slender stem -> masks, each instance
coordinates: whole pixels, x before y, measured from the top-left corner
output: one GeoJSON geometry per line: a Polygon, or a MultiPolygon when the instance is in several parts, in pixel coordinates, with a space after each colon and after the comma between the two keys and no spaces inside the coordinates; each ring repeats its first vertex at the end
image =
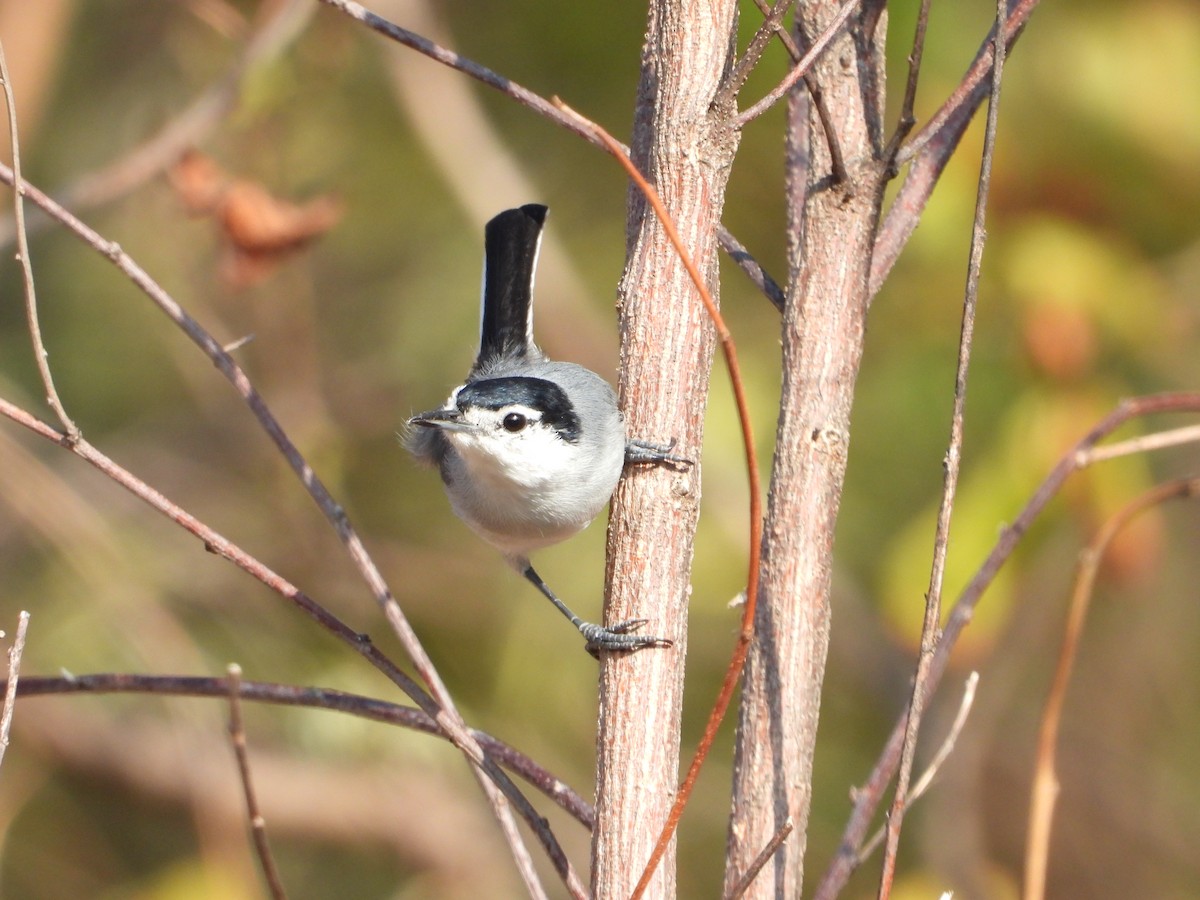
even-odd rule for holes
{"type": "Polygon", "coordinates": [[[794,5],[797,0],[780,0],[772,7],[767,7],[766,3],[760,0],[759,8],[764,14],[764,19],[749,42],[746,50],[722,85],[713,104],[718,106],[730,101],[737,95],[749,75],[758,64],[767,45],[775,34],[784,32],[781,24],[784,17],[794,5]]]}
{"type": "Polygon", "coordinates": [[[917,90],[929,15],[931,0],[921,0],[912,48],[908,57],[908,75],[901,110],[896,129],[885,151],[884,158],[889,161],[889,168],[894,167],[894,157],[901,144],[911,131],[916,122],[914,111],[917,90]]]}
{"type": "Polygon", "coordinates": [[[24,183],[21,174],[21,160],[16,113],[15,101],[2,43],[0,43],[0,78],[6,103],[12,162],[13,203],[17,245],[17,254],[22,270],[27,323],[32,342],[36,365],[44,388],[47,402],[71,440],[78,439],[79,428],[69,416],[58,394],[48,360],[48,353],[42,336],[24,214],[24,183]]]}
{"type": "Polygon", "coordinates": [[[231,664],[227,667],[228,677],[228,697],[230,712],[229,731],[241,782],[254,844],[268,887],[274,900],[286,900],[287,896],[267,836],[265,819],[260,811],[251,773],[241,706],[240,695],[242,671],[239,665],[231,664]]]}
{"type": "Polygon", "coordinates": [[[955,385],[950,441],[945,461],[944,489],[938,517],[929,587],[927,593],[919,657],[912,690],[895,796],[887,824],[884,857],[879,890],[880,900],[890,896],[904,815],[908,800],[909,786],[934,652],[940,639],[941,599],[952,514],[961,464],[967,382],[978,299],[979,278],[986,235],[985,221],[997,130],[1005,45],[1004,34],[1005,0],[997,0],[995,52],[991,93],[977,193],[963,311],[955,385]]]}
{"type": "Polygon", "coordinates": [[[1080,469],[1098,462],[1133,454],[1176,446],[1187,443],[1200,442],[1200,425],[1192,425],[1166,431],[1152,433],[1081,452],[1076,462],[1080,469]]]}
{"type": "MultiPolygon", "coordinates": [[[[237,690],[243,700],[277,705],[321,709],[406,728],[445,740],[449,737],[424,710],[352,693],[316,687],[304,687],[242,679],[237,690]]],[[[227,678],[119,673],[98,673],[56,677],[30,676],[21,678],[17,698],[62,694],[142,693],[164,695],[220,698],[228,696],[231,689],[227,678]]],[[[591,830],[594,820],[594,809],[578,793],[527,755],[485,732],[471,729],[472,735],[489,756],[542,793],[585,828],[591,830]]]]}
{"type": "Polygon", "coordinates": [[[18,623],[12,647],[8,650],[8,674],[2,713],[0,713],[0,764],[2,762],[9,743],[10,733],[18,687],[18,683],[21,659],[23,654],[30,614],[23,609],[19,614],[18,623]]]}
{"type": "Polygon", "coordinates": [[[745,893],[758,875],[791,834],[794,828],[794,822],[790,816],[785,819],[783,824],[763,849],[755,858],[742,876],[732,889],[726,893],[725,900],[739,900],[745,893]]]}
{"type": "MultiPolygon", "coordinates": [[[[1031,527],[1073,474],[1081,469],[1078,460],[1124,424],[1136,418],[1167,413],[1200,413],[1200,392],[1171,392],[1131,398],[1121,402],[1060,458],[1011,523],[1002,530],[994,546],[960,594],[947,619],[934,656],[925,688],[926,701],[934,693],[948,665],[950,655],[962,632],[970,622],[981,599],[1031,527]]],[[[854,806],[846,824],[838,850],[813,894],[815,900],[832,900],[840,894],[859,861],[859,850],[887,787],[897,770],[908,718],[907,709],[901,714],[865,783],[854,791],[854,806]]]]}
{"type": "Polygon", "coordinates": [[[1107,521],[1080,556],[1057,666],[1043,711],[1038,735],[1035,770],[1032,784],[1025,859],[1023,900],[1041,900],[1045,895],[1052,822],[1060,786],[1055,769],[1055,757],[1060,722],[1073,666],[1103,556],[1112,541],[1129,522],[1148,509],[1173,499],[1185,499],[1200,495],[1200,478],[1189,478],[1163,483],[1143,493],[1125,505],[1107,521]]]}
{"type": "Polygon", "coordinates": [[[810,71],[811,67],[839,33],[849,17],[861,4],[863,0],[846,0],[800,61],[792,68],[780,83],[756,103],[733,118],[731,126],[739,129],[761,115],[786,95],[793,86],[810,71]]]}
{"type": "MultiPolygon", "coordinates": [[[[909,807],[925,794],[939,770],[951,753],[964,726],[974,702],[979,677],[977,672],[972,672],[965,683],[963,694],[958,711],[943,743],[928,766],[910,790],[906,802],[909,807]]],[[[883,841],[887,827],[881,827],[862,847],[858,855],[858,864],[864,862],[883,841]]]]}

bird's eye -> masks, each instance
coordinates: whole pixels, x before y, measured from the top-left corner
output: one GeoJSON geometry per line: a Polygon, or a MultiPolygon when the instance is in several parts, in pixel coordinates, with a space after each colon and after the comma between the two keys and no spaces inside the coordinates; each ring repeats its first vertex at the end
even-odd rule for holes
{"type": "Polygon", "coordinates": [[[519,413],[513,412],[506,415],[502,422],[504,429],[510,432],[515,433],[524,429],[527,423],[527,417],[519,413]]]}

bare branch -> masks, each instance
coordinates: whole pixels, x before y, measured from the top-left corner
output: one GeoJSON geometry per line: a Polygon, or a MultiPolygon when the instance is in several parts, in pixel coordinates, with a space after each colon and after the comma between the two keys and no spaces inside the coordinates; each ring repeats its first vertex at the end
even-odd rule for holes
{"type": "Polygon", "coordinates": [[[1145,511],[1172,499],[1186,499],[1200,495],[1200,477],[1170,481],[1152,488],[1127,503],[1108,520],[1080,556],[1056,671],[1045,703],[1039,728],[1035,769],[1032,783],[1025,860],[1023,900],[1042,900],[1045,894],[1052,822],[1059,790],[1055,761],[1058,732],[1070,677],[1103,556],[1111,542],[1129,522],[1145,511]]]}
{"type": "Polygon", "coordinates": [[[30,614],[23,609],[19,614],[18,623],[12,647],[8,651],[8,673],[2,712],[0,712],[0,764],[2,762],[10,740],[10,733],[18,687],[20,665],[25,643],[30,614]]]}
{"type": "MultiPolygon", "coordinates": [[[[959,736],[965,724],[974,701],[979,677],[977,672],[972,672],[967,679],[958,710],[945,739],[932,760],[910,790],[906,800],[906,805],[910,806],[925,794],[942,766],[952,752],[959,736]]],[[[859,852],[857,864],[865,862],[883,840],[887,829],[881,827],[863,846],[859,852]]]]}
{"type": "Polygon", "coordinates": [[[1117,443],[1097,447],[1081,452],[1076,460],[1077,467],[1082,469],[1095,463],[1134,454],[1181,445],[1200,441],[1200,425],[1193,425],[1161,432],[1156,432],[1117,443]]]}
{"type": "Polygon", "coordinates": [[[896,129],[885,151],[884,159],[893,160],[898,149],[915,124],[914,108],[931,2],[931,0],[921,0],[912,48],[908,57],[909,70],[901,110],[896,129]]]}
{"type": "Polygon", "coordinates": [[[795,0],[778,0],[773,7],[768,7],[765,0],[759,0],[759,8],[764,14],[764,19],[749,42],[746,50],[729,75],[723,82],[713,105],[720,106],[732,102],[744,84],[748,76],[758,64],[767,45],[775,34],[786,34],[782,26],[782,20],[795,4],[795,0]]]}
{"type": "MultiPolygon", "coordinates": [[[[959,596],[947,620],[933,658],[925,688],[926,700],[934,693],[947,666],[952,649],[963,630],[969,623],[982,596],[1038,517],[1071,476],[1080,469],[1078,459],[1128,421],[1141,417],[1165,413],[1200,413],[1200,393],[1173,392],[1133,398],[1123,401],[1062,456],[1009,526],[1003,529],[996,543],[959,596]]],[[[898,768],[907,719],[906,711],[901,716],[864,785],[854,792],[854,808],[844,830],[840,845],[814,895],[817,900],[831,900],[839,894],[857,864],[859,848],[890,780],[898,768]]]]}
{"type": "Polygon", "coordinates": [[[514,805],[541,841],[557,871],[574,895],[583,897],[582,885],[546,822],[493,760],[485,754],[460,719],[450,714],[373,644],[368,636],[355,631],[295,586],[109,458],[81,437],[73,443],[63,434],[6,400],[0,398],[0,414],[25,427],[41,437],[66,448],[92,465],[108,477],[200,539],[209,551],[230,561],[290,602],[373,665],[421,707],[473,764],[472,771],[486,792],[503,827],[512,814],[507,805],[497,803],[497,790],[514,805]]]}
{"type": "Polygon", "coordinates": [[[242,670],[237,664],[230,664],[227,669],[228,675],[228,696],[230,711],[229,730],[242,786],[254,844],[269,889],[274,900],[286,900],[287,896],[270,847],[266,831],[266,822],[260,811],[254,788],[249,761],[240,700],[242,670]]]}
{"type": "Polygon", "coordinates": [[[794,85],[809,72],[815,62],[840,32],[848,18],[861,4],[863,0],[846,0],[833,18],[809,48],[804,57],[795,65],[775,88],[757,102],[733,118],[731,126],[739,129],[765,112],[778,101],[783,98],[794,85]]]}
{"type": "Polygon", "coordinates": [[[35,360],[45,393],[46,401],[71,439],[78,438],[79,429],[67,413],[57,391],[48,361],[48,353],[42,337],[37,305],[36,292],[31,263],[25,222],[20,153],[15,102],[3,47],[0,43],[0,83],[3,87],[8,117],[13,179],[9,182],[13,187],[14,218],[18,250],[17,256],[22,269],[27,323],[33,346],[35,360]]]}
{"type": "Polygon", "coordinates": [[[890,895],[901,829],[908,799],[910,780],[933,655],[940,638],[941,598],[952,515],[961,464],[967,382],[973,339],[983,250],[986,239],[986,212],[996,138],[1005,49],[1004,31],[1005,0],[997,0],[995,57],[983,151],[978,184],[969,263],[966,283],[955,385],[950,440],[945,462],[944,488],[937,522],[932,565],[921,635],[920,651],[910,702],[895,796],[887,823],[884,857],[879,890],[880,900],[885,900],[890,895]]]}
{"type": "MultiPolygon", "coordinates": [[[[275,705],[328,710],[419,731],[447,741],[449,737],[425,711],[361,695],[329,689],[255,681],[240,680],[237,693],[244,700],[275,705]]],[[[143,693],[165,695],[221,698],[228,696],[231,689],[228,678],[103,673],[53,677],[27,676],[20,680],[17,698],[63,694],[143,693]]],[[[587,829],[593,826],[594,814],[590,804],[571,788],[528,756],[485,732],[472,729],[472,734],[489,756],[541,792],[587,829]]]]}
{"type": "Polygon", "coordinates": [[[751,281],[778,310],[782,311],[785,301],[784,290],[738,240],[733,234],[723,227],[718,230],[718,242],[721,248],[743,271],[751,281]]]}
{"type": "MultiPolygon", "coordinates": [[[[911,159],[912,165],[900,189],[888,210],[875,242],[870,279],[870,297],[875,296],[916,227],[922,212],[939,178],[979,106],[988,95],[987,75],[991,72],[995,32],[993,28],[982,44],[972,64],[959,86],[925,127],[898,150],[893,165],[898,167],[911,159]]],[[[1006,50],[1011,49],[1038,0],[1009,0],[1009,13],[1005,24],[1006,50]]]]}
{"type": "Polygon", "coordinates": [[[781,827],[754,860],[741,878],[725,896],[726,900],[737,900],[741,898],[765,865],[779,849],[794,829],[794,822],[789,815],[781,827]]]}

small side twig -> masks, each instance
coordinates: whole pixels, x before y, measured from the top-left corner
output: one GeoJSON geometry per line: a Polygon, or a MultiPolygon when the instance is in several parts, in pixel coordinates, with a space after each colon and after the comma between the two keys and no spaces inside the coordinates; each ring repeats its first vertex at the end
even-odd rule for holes
{"type": "Polygon", "coordinates": [[[1133,454],[1196,442],[1200,442],[1200,425],[1192,425],[1166,431],[1157,432],[1102,446],[1094,447],[1079,453],[1075,461],[1078,468],[1082,469],[1095,463],[1133,454]]]}
{"type": "Polygon", "coordinates": [[[739,900],[745,893],[766,864],[779,849],[790,835],[795,827],[792,818],[788,816],[781,827],[758,855],[754,859],[738,881],[726,895],[725,900],[739,900]]]}
{"type": "MultiPolygon", "coordinates": [[[[1127,422],[1138,418],[1166,413],[1200,413],[1200,392],[1172,392],[1125,399],[1063,455],[1030,497],[1013,521],[1002,530],[994,546],[961,592],[948,617],[934,656],[925,688],[926,699],[933,694],[947,668],[950,656],[960,635],[970,622],[981,599],[1034,523],[1079,467],[1077,460],[1127,422]]],[[[858,863],[859,850],[887,787],[898,768],[907,720],[906,711],[901,714],[865,782],[854,793],[854,806],[846,824],[838,850],[814,892],[814,900],[832,900],[840,894],[858,863]]]]}
{"type": "Polygon", "coordinates": [[[8,650],[8,673],[2,712],[0,716],[0,764],[2,762],[9,743],[18,685],[20,665],[23,653],[30,614],[23,609],[19,614],[18,623],[12,647],[8,650]]]}
{"type": "Polygon", "coordinates": [[[1151,508],[1173,499],[1183,499],[1200,496],[1200,477],[1170,481],[1155,487],[1134,498],[1111,517],[1080,556],[1056,670],[1043,710],[1037,742],[1035,772],[1032,784],[1025,859],[1023,900],[1042,900],[1045,894],[1052,823],[1059,791],[1055,762],[1059,727],[1070,678],[1103,555],[1114,538],[1134,518],[1151,508]]]}
{"type": "Polygon", "coordinates": [[[839,33],[849,17],[861,4],[862,0],[846,0],[825,28],[824,32],[815,39],[802,59],[793,66],[779,84],[754,104],[734,117],[730,126],[739,129],[761,115],[786,95],[791,88],[808,73],[812,66],[839,33]]]}
{"type": "MultiPolygon", "coordinates": [[[[306,687],[241,679],[238,688],[239,697],[245,701],[332,711],[386,724],[395,725],[447,740],[448,736],[424,710],[347,692],[315,687],[306,687]]],[[[196,676],[96,673],[54,677],[30,676],[21,678],[17,698],[63,694],[133,693],[214,698],[226,698],[230,691],[229,679],[196,676]]],[[[485,732],[473,728],[471,734],[490,757],[542,793],[587,830],[594,825],[594,809],[581,795],[526,754],[485,732]]]]}
{"type": "Polygon", "coordinates": [[[230,664],[227,669],[228,677],[228,696],[230,712],[229,731],[237,763],[254,844],[271,896],[276,900],[286,900],[286,893],[268,841],[265,819],[259,808],[250,768],[240,698],[242,670],[237,664],[230,664]]]}
{"type": "MultiPolygon", "coordinates": [[[[972,672],[967,678],[958,710],[944,741],[925,770],[913,785],[906,799],[906,805],[910,806],[927,792],[938,772],[950,755],[966,722],[974,702],[979,677],[977,672],[972,672]]],[[[865,842],[858,855],[858,865],[867,860],[883,840],[886,828],[881,827],[865,842]]]]}
{"type": "Polygon", "coordinates": [[[997,0],[996,13],[995,61],[977,192],[959,346],[949,447],[944,463],[945,477],[935,536],[933,560],[922,628],[920,650],[912,691],[894,799],[887,822],[884,856],[878,896],[882,900],[890,896],[901,830],[909,792],[909,785],[926,695],[926,682],[929,678],[934,653],[940,640],[941,598],[952,515],[961,463],[967,382],[972,346],[983,250],[986,239],[985,220],[997,130],[1005,48],[1004,28],[1006,0],[997,0]]]}
{"type": "MultiPolygon", "coordinates": [[[[546,824],[526,800],[504,774],[474,742],[444,682],[349,518],[296,446],[246,374],[219,342],[115,242],[108,240],[33,185],[23,183],[24,193],[46,212],[115,265],[210,359],[241,397],[335,531],[430,693],[419,692],[432,705],[431,712],[454,743],[475,766],[471,768],[487,797],[532,894],[543,892],[504,795],[510,799],[530,822],[574,896],[583,896],[583,885],[546,824]]],[[[156,500],[162,500],[181,514],[166,513],[182,525],[185,518],[195,520],[77,436],[75,448],[69,431],[65,437],[56,434],[51,439],[67,445],[165,513],[168,507],[157,506],[156,500]],[[140,484],[142,492],[129,485],[140,484]]],[[[0,164],[0,181],[14,184],[14,172],[0,164]]],[[[382,669],[401,687],[397,677],[412,681],[388,661],[393,671],[382,669]]],[[[27,414],[17,420],[41,433],[27,414]]],[[[291,586],[285,595],[294,601],[303,594],[291,586]]],[[[0,402],[0,412],[14,419],[14,415],[2,407],[16,408],[0,402]]],[[[329,615],[307,597],[307,603],[329,615]]],[[[234,546],[220,537],[225,547],[234,546]]]]}
{"type": "MultiPolygon", "coordinates": [[[[64,435],[21,408],[0,397],[0,414],[43,438],[63,446],[203,542],[206,549],[237,566],[287,600],[368,661],[421,707],[472,764],[471,770],[483,788],[507,837],[512,837],[512,812],[505,800],[512,804],[540,841],[555,868],[574,897],[583,897],[586,891],[549,826],[511,780],[476,742],[460,718],[452,715],[372,643],[369,637],[354,630],[294,585],[99,451],[82,437],[72,444],[64,435]]],[[[532,893],[537,895],[542,885],[527,880],[535,876],[530,865],[517,861],[532,893]]]]}
{"type": "Polygon", "coordinates": [[[908,72],[905,91],[896,128],[885,151],[884,157],[888,162],[889,167],[894,173],[894,159],[897,151],[916,123],[914,109],[929,16],[931,0],[921,0],[912,47],[908,57],[908,72]]]}
{"type": "MultiPolygon", "coordinates": [[[[602,141],[578,119],[567,114],[549,100],[508,78],[423,36],[402,27],[368,10],[354,0],[320,0],[326,4],[384,36],[433,60],[466,75],[512,99],[559,126],[583,138],[601,149],[606,149],[602,141]]],[[[778,306],[783,293],[775,282],[723,225],[717,232],[718,242],[768,298],[778,306]]],[[[624,153],[628,154],[629,149],[618,142],[624,153]]],[[[834,140],[830,147],[837,147],[834,140]]]]}
{"type": "Polygon", "coordinates": [[[24,183],[21,174],[21,162],[15,101],[2,43],[0,43],[0,78],[6,103],[12,162],[13,206],[17,245],[17,257],[22,267],[27,324],[32,341],[35,360],[45,392],[47,402],[71,440],[78,439],[79,429],[67,412],[57,391],[48,361],[48,353],[41,332],[35,285],[30,258],[24,211],[24,183]]]}
{"type": "Polygon", "coordinates": [[[759,9],[764,13],[764,19],[750,40],[743,54],[727,77],[723,81],[713,104],[718,106],[733,99],[741,89],[749,75],[758,64],[767,45],[775,34],[785,34],[781,24],[783,19],[795,4],[796,0],[778,0],[773,7],[768,7],[765,0],[759,0],[759,9]]]}
{"type": "MultiPolygon", "coordinates": [[[[962,81],[933,117],[916,134],[898,148],[893,158],[893,167],[899,167],[910,161],[911,165],[877,232],[870,276],[869,297],[875,297],[916,227],[922,212],[944,170],[979,106],[988,95],[988,76],[993,66],[994,28],[984,40],[962,81]]],[[[1009,13],[1005,24],[1006,48],[1010,50],[1039,0],[1009,0],[1009,13]]]]}

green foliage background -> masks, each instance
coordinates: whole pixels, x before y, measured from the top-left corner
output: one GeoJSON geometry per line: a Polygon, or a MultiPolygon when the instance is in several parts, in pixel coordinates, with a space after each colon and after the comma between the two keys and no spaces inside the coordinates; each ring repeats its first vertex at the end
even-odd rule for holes
{"type": "MultiPolygon", "coordinates": [[[[404,418],[441,400],[472,358],[482,219],[511,204],[545,201],[564,254],[539,281],[539,330],[552,354],[615,372],[614,288],[624,253],[625,178],[600,152],[480,86],[466,87],[491,130],[487,141],[431,150],[460,124],[437,69],[322,6],[294,46],[244,79],[238,104],[198,145],[230,172],[288,198],[338,193],[346,214],[334,230],[254,287],[235,291],[220,279],[220,242],[211,222],[188,218],[162,175],[86,213],[224,342],[254,334],[237,358],[361,531],[471,723],[515,744],[590,797],[596,670],[568,626],[452,517],[434,474],[416,469],[395,442],[404,418]],[[503,155],[516,161],[533,194],[493,167],[503,155]],[[412,92],[432,100],[431,119],[413,112],[412,92]]],[[[1038,9],[1008,66],[968,410],[964,474],[952,537],[947,596],[952,598],[1061,452],[1124,395],[1196,387],[1200,377],[1200,10],[1187,0],[1060,2],[1038,9]]],[[[834,616],[807,869],[811,883],[835,849],[851,787],[862,780],[906,697],[940,487],[980,138],[978,123],[945,175],[917,232],[872,310],[837,550],[834,616]]],[[[19,608],[33,612],[24,673],[116,671],[220,675],[235,660],[250,678],[326,686],[397,699],[389,684],[289,607],[69,455],[7,423],[0,427],[0,624],[11,631],[19,608]]],[[[47,345],[63,398],[90,441],[395,652],[386,626],[327,525],[236,396],[205,359],[112,266],[59,229],[37,227],[31,245],[47,345]]],[[[1053,896],[1190,896],[1200,879],[1198,618],[1200,515],[1194,504],[1154,512],[1115,546],[1086,636],[1064,723],[1051,889],[1053,896]]],[[[240,823],[215,811],[238,798],[222,703],[131,697],[74,697],[23,701],[0,779],[0,895],[11,899],[254,897],[258,886],[240,823]]],[[[1195,446],[1107,464],[1076,479],[1040,522],[981,606],[927,729],[932,746],[954,710],[960,678],[977,667],[983,680],[973,717],[935,791],[908,820],[898,895],[1016,896],[1036,720],[1054,660],[1075,554],[1105,516],[1155,481],[1196,470],[1195,446]]],[[[250,709],[248,736],[262,770],[301,809],[264,808],[292,898],[514,896],[517,880],[461,757],[430,739],[325,713],[250,709]]],[[[51,193],[131,151],[229,70],[260,8],[251,2],[0,2],[0,38],[13,65],[26,177],[51,193]]],[[[432,15],[448,45],[545,96],[557,94],[622,137],[629,132],[645,10],[637,4],[487,2],[372,6],[419,31],[432,15]]],[[[693,746],[732,645],[745,553],[745,488],[729,392],[718,370],[708,424],[690,632],[685,748],[693,746]]],[[[782,113],[776,109],[745,131],[724,222],[778,278],[783,276],[782,113]]],[[[744,362],[762,449],[770,448],[779,375],[777,314],[725,260],[721,296],[744,362]]],[[[728,800],[728,725],[681,832],[681,897],[717,897],[728,800]]],[[[987,29],[992,3],[935,4],[917,114],[924,121],[954,86],[987,29]]],[[[19,272],[8,254],[0,273],[0,395],[44,415],[22,308],[19,272]]],[[[603,523],[537,560],[545,579],[587,615],[599,611],[603,523]]],[[[900,91],[916,2],[891,4],[892,93],[900,91]]],[[[742,95],[745,106],[783,75],[785,55],[774,46],[742,95]]],[[[579,866],[586,868],[587,835],[552,809],[547,814],[579,866]]],[[[848,893],[874,895],[870,865],[848,893]]],[[[746,3],[743,38],[760,19],[746,3]]]]}

